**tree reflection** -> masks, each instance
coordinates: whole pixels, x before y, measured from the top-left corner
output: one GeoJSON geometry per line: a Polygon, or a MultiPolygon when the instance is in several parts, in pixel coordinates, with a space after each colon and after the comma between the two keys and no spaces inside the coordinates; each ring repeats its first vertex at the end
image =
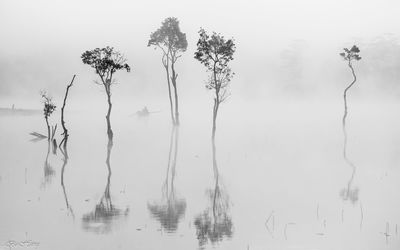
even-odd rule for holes
{"type": "Polygon", "coordinates": [[[49,161],[49,156],[51,148],[51,144],[49,140],[48,143],[47,151],[44,163],[44,179],[41,185],[42,187],[46,187],[46,185],[51,183],[52,180],[55,175],[55,171],[51,165],[49,161]]]}
{"type": "Polygon", "coordinates": [[[353,187],[353,182],[356,172],[356,166],[350,161],[346,158],[345,159],[346,163],[352,168],[352,172],[347,184],[347,186],[340,191],[340,197],[341,197],[343,201],[351,201],[352,204],[356,204],[359,198],[359,188],[357,187],[353,187]]]}
{"type": "Polygon", "coordinates": [[[206,209],[200,215],[196,216],[194,223],[196,227],[196,232],[200,247],[202,247],[209,242],[213,244],[223,240],[225,236],[226,237],[231,238],[233,231],[233,225],[232,220],[229,214],[230,203],[228,195],[225,191],[223,187],[220,182],[220,175],[218,169],[216,157],[216,148],[214,139],[212,139],[213,165],[214,176],[215,184],[213,189],[210,189],[206,192],[210,202],[210,206],[206,209]]]}
{"type": "MultiPolygon", "coordinates": [[[[359,188],[357,187],[353,187],[353,182],[356,172],[356,167],[354,163],[349,159],[347,152],[347,135],[348,134],[344,133],[343,157],[346,163],[352,170],[351,174],[346,187],[340,190],[340,196],[344,202],[350,200],[353,205],[356,204],[359,198],[359,188]]],[[[344,128],[343,126],[344,130],[345,132],[345,126],[344,128]]]]}
{"type": "Polygon", "coordinates": [[[65,137],[63,141],[63,143],[60,143],[60,147],[59,148],[60,150],[63,155],[63,165],[61,171],[61,184],[63,191],[65,201],[67,210],[72,216],[74,218],[75,218],[73,210],[69,203],[67,194],[64,182],[64,177],[65,169],[68,163],[69,158],[67,146],[68,137],[65,137]]]}
{"type": "Polygon", "coordinates": [[[94,211],[84,215],[82,218],[82,227],[85,231],[89,231],[97,233],[109,233],[112,229],[113,224],[118,220],[125,217],[129,215],[129,208],[124,209],[120,209],[113,205],[110,192],[110,186],[111,174],[112,174],[110,162],[111,152],[113,145],[112,138],[109,138],[107,149],[107,154],[106,163],[108,170],[108,174],[106,187],[103,195],[99,202],[95,207],[94,211]]]}
{"type": "Polygon", "coordinates": [[[184,216],[186,209],[186,203],[185,199],[179,199],[176,194],[174,183],[176,172],[176,165],[178,152],[179,136],[179,127],[174,125],[171,132],[170,143],[168,161],[166,174],[165,181],[162,187],[162,197],[161,201],[157,202],[149,203],[148,208],[153,217],[160,222],[162,229],[169,233],[173,233],[177,230],[180,219],[184,216]]]}

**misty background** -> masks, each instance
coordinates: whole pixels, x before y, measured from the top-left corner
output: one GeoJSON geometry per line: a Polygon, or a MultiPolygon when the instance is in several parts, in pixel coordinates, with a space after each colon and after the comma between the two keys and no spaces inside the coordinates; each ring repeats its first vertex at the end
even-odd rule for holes
{"type": "Polygon", "coordinates": [[[92,68],[82,63],[80,56],[84,51],[98,47],[112,46],[125,55],[132,68],[132,72],[115,74],[119,84],[113,86],[113,99],[115,104],[122,103],[132,107],[132,112],[145,105],[160,107],[167,111],[165,73],[161,63],[161,52],[147,46],[150,33],[156,30],[166,17],[173,16],[179,18],[181,30],[187,35],[188,48],[176,65],[179,75],[178,90],[183,108],[187,103],[196,103],[209,109],[211,104],[210,95],[204,86],[207,73],[202,65],[193,58],[200,27],[220,33],[226,37],[235,39],[237,51],[232,62],[232,69],[236,74],[232,82],[230,102],[237,101],[303,98],[341,99],[342,91],[352,78],[346,64],[339,55],[343,48],[355,44],[360,47],[362,60],[355,64],[358,81],[351,94],[354,99],[361,93],[366,100],[399,98],[400,92],[398,81],[400,77],[399,11],[400,5],[396,0],[322,1],[315,0],[295,1],[281,0],[239,1],[217,0],[193,1],[182,0],[162,1],[82,1],[46,0],[30,1],[0,0],[0,107],[10,107],[13,103],[18,108],[41,108],[39,90],[48,90],[57,104],[61,104],[64,91],[73,74],[77,76],[69,104],[73,110],[90,108],[105,104],[104,88],[93,83],[97,78],[92,68]]]}

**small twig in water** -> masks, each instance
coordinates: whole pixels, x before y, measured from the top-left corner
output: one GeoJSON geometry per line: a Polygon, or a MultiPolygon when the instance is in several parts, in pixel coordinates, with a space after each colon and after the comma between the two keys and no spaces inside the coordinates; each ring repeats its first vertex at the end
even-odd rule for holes
{"type": "Polygon", "coordinates": [[[363,221],[364,216],[363,213],[363,209],[361,201],[360,204],[360,211],[361,215],[360,226],[360,230],[361,232],[363,221]]]}
{"type": "Polygon", "coordinates": [[[271,236],[273,238],[274,238],[273,235],[273,234],[270,229],[268,225],[269,221],[271,218],[271,217],[275,218],[274,217],[273,215],[274,211],[272,211],[269,216],[265,222],[265,226],[267,230],[271,236]]]}
{"type": "Polygon", "coordinates": [[[284,232],[285,240],[287,240],[287,226],[290,225],[294,225],[296,224],[292,222],[290,223],[286,223],[285,225],[284,232]]]}
{"type": "Polygon", "coordinates": [[[385,236],[386,240],[386,244],[388,244],[388,238],[390,237],[389,230],[389,224],[390,223],[386,222],[386,231],[383,233],[381,233],[385,236]]]}
{"type": "Polygon", "coordinates": [[[342,222],[343,224],[344,220],[344,209],[342,208],[341,216],[342,222]]]}

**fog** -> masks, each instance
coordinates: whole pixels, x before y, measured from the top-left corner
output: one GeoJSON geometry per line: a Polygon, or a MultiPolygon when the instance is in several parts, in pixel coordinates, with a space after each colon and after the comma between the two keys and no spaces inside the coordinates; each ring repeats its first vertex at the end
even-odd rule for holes
{"type": "Polygon", "coordinates": [[[367,93],[374,96],[376,90],[399,93],[397,87],[399,59],[398,5],[396,1],[207,1],[198,2],[186,1],[115,1],[111,4],[107,1],[10,1],[2,0],[0,8],[0,27],[2,34],[0,53],[0,87],[1,105],[9,105],[11,101],[23,107],[25,100],[33,100],[30,105],[34,105],[39,90],[46,89],[56,98],[63,95],[65,86],[73,74],[77,74],[76,94],[84,102],[96,97],[101,90],[91,83],[97,78],[93,71],[81,62],[80,55],[85,51],[96,47],[113,46],[124,54],[133,68],[129,74],[116,74],[120,84],[114,88],[116,99],[147,100],[165,97],[166,86],[160,51],[147,47],[150,33],[156,30],[164,18],[174,16],[179,18],[181,29],[187,35],[188,47],[177,65],[179,72],[179,90],[185,102],[206,94],[204,88],[205,70],[193,57],[200,27],[221,33],[226,37],[235,39],[237,48],[231,67],[236,74],[232,87],[233,96],[248,99],[274,97],[288,94],[316,96],[318,92],[336,98],[335,90],[341,91],[348,78],[347,69],[338,54],[343,48],[356,44],[361,47],[363,59],[355,67],[364,73],[359,76],[367,93]],[[375,43],[379,53],[371,48],[375,43]]]}
{"type": "Polygon", "coordinates": [[[326,249],[349,250],[399,249],[400,200],[396,198],[400,187],[399,150],[400,51],[399,2],[392,0],[371,1],[265,0],[238,1],[218,0],[191,1],[187,0],[156,1],[0,0],[0,249],[234,249],[326,249]],[[228,67],[235,73],[228,85],[229,97],[216,108],[217,94],[207,81],[212,74],[195,57],[200,28],[223,35],[225,39],[233,39],[236,49],[228,67]],[[188,46],[176,63],[179,115],[169,106],[168,85],[161,50],[148,47],[150,36],[168,16],[178,18],[181,31],[186,34],[188,46]],[[107,102],[108,93],[94,69],[83,62],[81,56],[85,51],[112,46],[127,59],[131,71],[118,70],[114,76],[110,94],[112,106],[107,102]],[[352,59],[351,64],[340,55],[344,48],[353,49],[346,52],[361,56],[361,60],[352,59]],[[40,94],[45,90],[56,106],[53,113],[40,94]],[[64,114],[62,108],[66,89],[75,74],[66,99],[64,114]],[[68,131],[63,130],[62,114],[68,131]],[[54,137],[49,135],[57,124],[54,137]]]}

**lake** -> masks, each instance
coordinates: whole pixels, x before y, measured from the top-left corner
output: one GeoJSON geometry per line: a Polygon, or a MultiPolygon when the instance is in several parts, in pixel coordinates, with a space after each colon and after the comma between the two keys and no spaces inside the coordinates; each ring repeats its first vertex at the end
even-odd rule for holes
{"type": "MultiPolygon", "coordinates": [[[[46,140],[32,142],[29,133],[35,131],[46,134],[45,121],[41,115],[0,115],[0,249],[100,249],[297,249],[400,249],[400,236],[397,229],[400,225],[400,132],[399,105],[393,102],[369,102],[358,100],[351,102],[347,122],[347,159],[343,158],[342,101],[281,101],[243,102],[232,99],[222,105],[219,115],[214,151],[211,139],[211,102],[203,107],[181,104],[181,124],[179,128],[172,128],[167,109],[143,118],[133,116],[116,101],[111,119],[114,133],[113,148],[107,148],[105,109],[85,112],[70,111],[65,115],[70,134],[68,145],[68,160],[60,149],[53,153],[46,140]]],[[[59,123],[59,113],[55,113],[50,121],[59,123]]],[[[57,142],[61,139],[59,126],[57,133],[57,142]]]]}

